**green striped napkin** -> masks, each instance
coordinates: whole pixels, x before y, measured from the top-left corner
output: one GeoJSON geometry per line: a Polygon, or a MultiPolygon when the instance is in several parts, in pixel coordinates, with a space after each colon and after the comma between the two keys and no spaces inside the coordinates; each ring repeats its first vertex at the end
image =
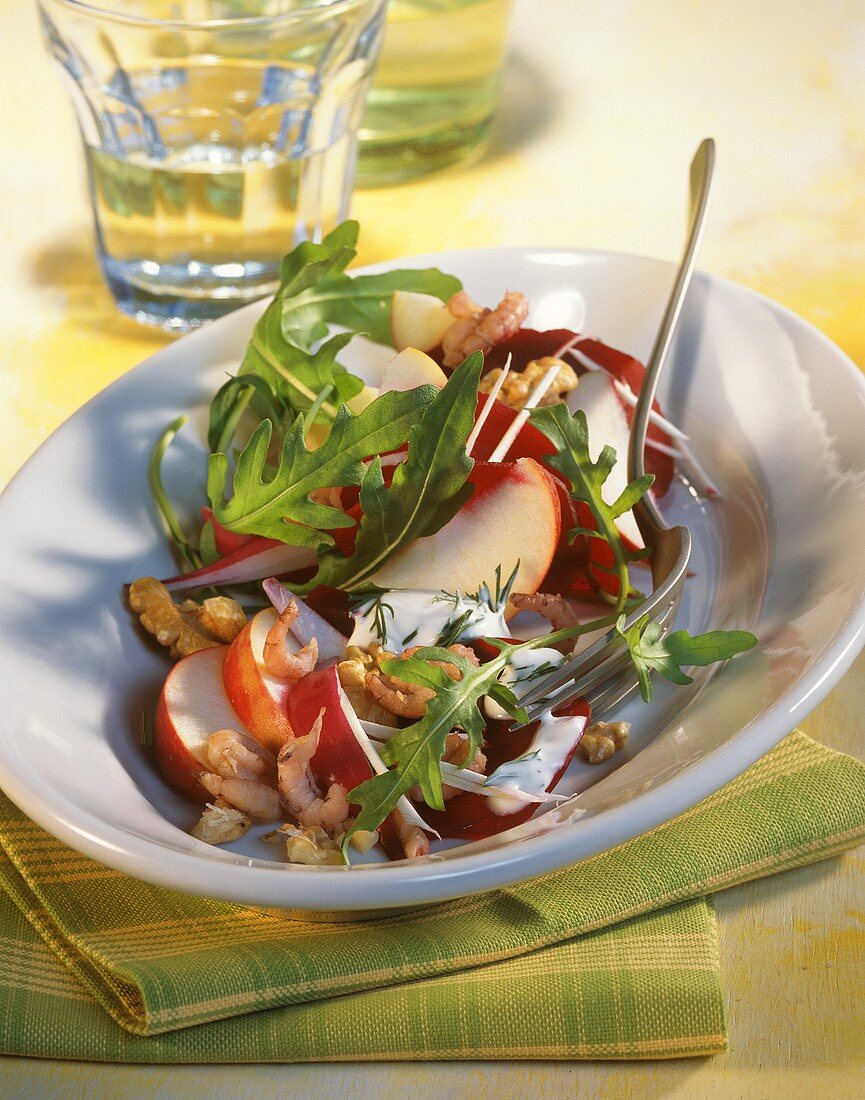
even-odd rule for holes
{"type": "Polygon", "coordinates": [[[865,838],[865,765],[816,744],[797,731],[730,785],[672,822],[565,871],[490,894],[392,917],[354,924],[305,923],[164,890],[103,867],[56,842],[0,797],[0,977],[0,1053],[94,1060],[184,1063],[474,1058],[655,1058],[710,1054],[724,1049],[726,1042],[713,913],[706,895],[722,887],[833,855],[865,838]]]}

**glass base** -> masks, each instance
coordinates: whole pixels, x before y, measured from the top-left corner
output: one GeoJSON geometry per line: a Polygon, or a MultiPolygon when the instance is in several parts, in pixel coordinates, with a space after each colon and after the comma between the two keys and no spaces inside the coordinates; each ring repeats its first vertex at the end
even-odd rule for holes
{"type": "Polygon", "coordinates": [[[365,139],[362,131],[360,141],[360,155],[356,177],[356,186],[360,188],[372,188],[407,182],[419,177],[480,158],[487,148],[491,122],[489,117],[474,125],[451,129],[435,134],[389,140],[376,140],[372,137],[365,139]]]}
{"type": "Polygon", "coordinates": [[[250,302],[273,294],[279,285],[279,266],[258,264],[234,265],[243,271],[230,273],[219,270],[227,265],[210,266],[193,262],[185,264],[160,265],[147,261],[123,262],[104,255],[99,257],[102,271],[119,311],[139,323],[175,335],[187,333],[250,302]]]}

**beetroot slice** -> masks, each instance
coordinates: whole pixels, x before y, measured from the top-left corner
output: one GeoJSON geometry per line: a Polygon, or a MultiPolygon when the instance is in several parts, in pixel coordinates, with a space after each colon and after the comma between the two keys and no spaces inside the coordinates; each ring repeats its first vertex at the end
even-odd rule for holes
{"type": "MultiPolygon", "coordinates": [[[[445,811],[432,810],[423,805],[422,812],[425,821],[445,838],[470,840],[483,839],[506,830],[529,819],[537,809],[538,803],[532,803],[511,814],[500,815],[493,813],[485,796],[467,792],[458,794],[447,802],[445,811]]],[[[485,731],[485,748],[490,773],[500,765],[521,755],[529,746],[539,723],[533,723],[523,729],[514,731],[512,722],[489,721],[485,731]]],[[[579,699],[557,713],[585,717],[587,725],[590,718],[590,709],[584,699],[579,699]]],[[[546,790],[553,791],[570,764],[577,746],[576,742],[546,790]]]]}
{"type": "MultiPolygon", "coordinates": [[[[592,338],[580,339],[577,349],[603,368],[614,377],[628,386],[636,396],[641,390],[646,371],[644,365],[635,358],[592,338]]],[[[674,475],[674,459],[648,446],[645,456],[646,472],[656,476],[652,491],[655,496],[663,496],[668,490],[674,475]]],[[[655,424],[650,422],[646,437],[669,447],[674,446],[671,437],[655,424]]],[[[633,407],[622,400],[629,426],[633,416],[633,407]]],[[[655,411],[662,413],[657,401],[652,404],[655,411]]],[[[577,367],[578,373],[585,373],[585,369],[577,367]]],[[[620,461],[626,461],[626,456],[618,456],[620,461]]]]}

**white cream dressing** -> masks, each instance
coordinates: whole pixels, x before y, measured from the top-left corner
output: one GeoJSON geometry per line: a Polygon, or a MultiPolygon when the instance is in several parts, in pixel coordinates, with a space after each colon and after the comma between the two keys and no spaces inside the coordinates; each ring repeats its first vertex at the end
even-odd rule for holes
{"type": "Polygon", "coordinates": [[[584,716],[558,717],[547,711],[541,718],[539,727],[526,753],[519,757],[502,765],[489,776],[485,785],[494,786],[508,793],[492,795],[488,800],[491,810],[497,814],[514,813],[532,802],[548,800],[547,788],[584,732],[587,720],[584,716]]]}
{"type": "MultiPolygon", "coordinates": [[[[556,649],[540,647],[536,649],[517,652],[500,677],[501,682],[511,690],[519,701],[530,690],[535,679],[540,677],[547,671],[551,671],[566,658],[556,649]],[[547,670],[543,666],[553,666],[547,670]]],[[[487,718],[504,720],[509,717],[508,712],[492,699],[488,697],[484,701],[484,710],[487,718]]]]}
{"type": "Polygon", "coordinates": [[[504,618],[504,608],[494,611],[486,604],[458,593],[452,598],[443,593],[409,589],[387,591],[379,601],[371,601],[355,612],[355,627],[348,644],[367,648],[373,643],[383,644],[389,651],[399,654],[410,646],[430,646],[434,644],[447,624],[469,614],[454,641],[463,641],[486,636],[501,637],[508,633],[504,618]],[[380,628],[383,624],[386,637],[380,638],[380,628]]]}
{"type": "MultiPolygon", "coordinates": [[[[545,801],[548,797],[547,788],[582,734],[587,721],[582,717],[556,717],[548,711],[542,715],[538,729],[527,751],[521,756],[502,765],[489,776],[485,785],[496,787],[508,793],[492,795],[489,799],[490,808],[497,814],[513,813],[533,801],[545,801]]],[[[550,647],[517,652],[501,677],[502,683],[509,687],[518,700],[528,692],[537,678],[549,670],[543,666],[556,667],[566,659],[562,654],[550,647]]],[[[493,699],[485,698],[484,708],[488,718],[503,719],[509,716],[493,699]]]]}

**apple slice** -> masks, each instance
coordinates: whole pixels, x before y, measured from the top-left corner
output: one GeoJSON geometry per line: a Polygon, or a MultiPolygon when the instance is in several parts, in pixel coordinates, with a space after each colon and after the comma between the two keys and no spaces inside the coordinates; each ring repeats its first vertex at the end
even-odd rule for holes
{"type": "Polygon", "coordinates": [[[426,384],[431,384],[440,389],[446,384],[447,378],[440,366],[424,352],[414,347],[407,347],[391,360],[384,369],[381,381],[381,392],[410,390],[426,384]]]}
{"type": "Polygon", "coordinates": [[[352,730],[343,710],[342,694],[336,666],[316,669],[298,681],[288,700],[288,713],[298,736],[304,736],[311,728],[321,710],[325,710],[318,746],[311,762],[312,770],[321,787],[325,790],[332,782],[339,782],[349,791],[372,776],[372,769],[352,730]]]}
{"type": "Polygon", "coordinates": [[[313,566],[315,562],[315,552],[309,548],[288,545],[260,536],[252,536],[232,552],[212,563],[191,572],[162,580],[166,588],[173,593],[213,585],[234,585],[262,579],[271,575],[293,572],[313,566]]]}
{"type": "Polygon", "coordinates": [[[221,729],[230,728],[244,734],[249,732],[240,720],[230,703],[223,686],[223,667],[229,647],[219,646],[198,651],[183,658],[174,665],[165,680],[156,710],[154,734],[154,748],[159,769],[167,783],[182,796],[201,803],[213,799],[198,782],[198,774],[203,770],[211,770],[206,759],[206,744],[209,736],[221,729]]]}
{"type": "MultiPolygon", "coordinates": [[[[374,770],[358,738],[366,736],[340,684],[336,666],[316,669],[298,682],[288,699],[288,714],[300,737],[311,728],[322,708],[324,712],[318,746],[311,762],[311,768],[320,788],[325,790],[336,781],[350,791],[373,776],[374,770]]],[[[395,860],[403,858],[404,854],[394,812],[378,827],[382,845],[389,857],[395,860]]],[[[398,812],[412,823],[426,829],[426,824],[405,797],[400,800],[398,812]]]]}
{"type": "Polygon", "coordinates": [[[453,323],[455,319],[444,302],[432,295],[406,291],[394,291],[391,314],[391,327],[394,345],[398,351],[411,347],[424,351],[429,351],[441,344],[445,332],[453,323]]]}
{"type": "MultiPolygon", "coordinates": [[[[264,645],[269,631],[278,618],[277,612],[271,607],[258,612],[234,640],[228,650],[222,671],[222,680],[228,700],[255,740],[275,754],[294,733],[286,709],[286,702],[294,681],[277,678],[270,673],[264,663],[264,645]]],[[[300,643],[290,635],[288,641],[295,651],[300,649],[300,643]]]]}
{"type": "MultiPolygon", "coordinates": [[[[616,453],[616,462],[603,487],[603,498],[609,505],[615,501],[627,485],[627,459],[630,431],[627,417],[615,390],[613,382],[607,373],[599,371],[581,376],[579,384],[569,397],[568,403],[573,412],[581,408],[585,413],[588,425],[591,458],[595,461],[605,445],[611,445],[616,453]]],[[[640,549],[645,546],[633,515],[630,510],[615,520],[620,533],[632,547],[640,549]]]]}
{"type": "Polygon", "coordinates": [[[372,579],[379,587],[474,592],[483,583],[492,583],[499,565],[505,579],[519,562],[514,591],[535,592],[550,566],[559,539],[561,518],[556,487],[550,475],[532,458],[524,458],[511,463],[477,463],[469,478],[476,490],[468,503],[435,535],[417,539],[391,558],[372,579]]]}

